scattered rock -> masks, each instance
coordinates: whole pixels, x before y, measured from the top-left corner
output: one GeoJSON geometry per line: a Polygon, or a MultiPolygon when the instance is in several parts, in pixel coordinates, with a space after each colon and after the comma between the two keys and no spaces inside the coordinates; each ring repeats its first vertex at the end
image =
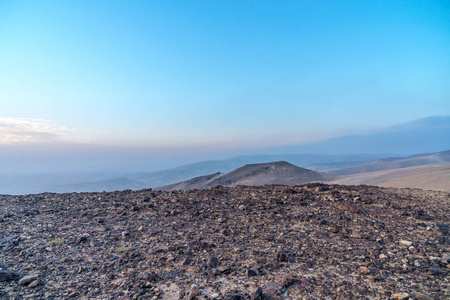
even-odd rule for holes
{"type": "Polygon", "coordinates": [[[25,286],[38,279],[38,275],[28,275],[30,276],[26,276],[20,279],[18,283],[20,285],[25,286]]]}
{"type": "Polygon", "coordinates": [[[0,299],[243,299],[371,299],[446,299],[450,292],[446,281],[450,272],[448,246],[448,214],[450,199],[446,193],[419,190],[382,188],[366,186],[342,186],[313,183],[300,186],[218,187],[208,190],[162,192],[149,190],[100,193],[81,193],[26,195],[18,196],[0,195],[0,215],[4,218],[0,231],[0,299]],[[18,274],[5,270],[18,270],[22,273],[40,273],[21,278],[18,274]]]}

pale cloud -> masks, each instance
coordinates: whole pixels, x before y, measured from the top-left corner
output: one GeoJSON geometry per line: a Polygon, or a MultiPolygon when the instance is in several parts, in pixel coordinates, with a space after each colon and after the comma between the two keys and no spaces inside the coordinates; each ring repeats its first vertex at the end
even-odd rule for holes
{"type": "Polygon", "coordinates": [[[48,120],[24,118],[0,118],[0,144],[29,143],[67,142],[77,142],[76,138],[69,134],[72,130],[64,126],[60,126],[48,120]]]}

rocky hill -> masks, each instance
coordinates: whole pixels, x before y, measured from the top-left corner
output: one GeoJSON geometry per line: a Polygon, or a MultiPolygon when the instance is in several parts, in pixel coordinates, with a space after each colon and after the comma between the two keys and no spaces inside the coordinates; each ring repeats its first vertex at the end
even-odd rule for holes
{"type": "Polygon", "coordinates": [[[220,187],[199,191],[168,192],[148,190],[101,193],[44,194],[20,196],[0,195],[0,299],[279,299],[448,299],[450,295],[448,281],[450,252],[449,223],[449,193],[360,186],[316,185],[248,187],[240,186],[233,188],[220,187]]]}
{"type": "Polygon", "coordinates": [[[254,186],[259,186],[267,184],[296,185],[312,182],[323,182],[333,180],[335,176],[298,167],[284,161],[256,164],[248,164],[244,166],[225,174],[218,173],[206,176],[197,177],[190,180],[167,186],[159,188],[163,190],[178,190],[201,189],[207,189],[219,185],[230,187],[234,187],[239,185],[254,186]]]}

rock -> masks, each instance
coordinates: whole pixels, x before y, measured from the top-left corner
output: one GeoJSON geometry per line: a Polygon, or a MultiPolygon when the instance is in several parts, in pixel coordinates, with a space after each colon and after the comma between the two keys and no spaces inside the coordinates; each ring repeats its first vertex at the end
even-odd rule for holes
{"type": "Polygon", "coordinates": [[[263,293],[263,289],[260,287],[258,287],[251,295],[251,299],[254,300],[258,300],[262,299],[263,293]]]}
{"type": "Polygon", "coordinates": [[[414,299],[421,300],[434,300],[434,298],[429,295],[423,293],[418,291],[413,291],[412,294],[414,298],[414,299]]]}
{"type": "Polygon", "coordinates": [[[359,272],[363,275],[367,275],[371,274],[371,271],[366,267],[363,266],[359,267],[359,272]]]}
{"type": "Polygon", "coordinates": [[[408,299],[410,295],[408,293],[404,292],[400,293],[396,293],[391,295],[391,298],[397,300],[404,300],[408,299]]]}
{"type": "Polygon", "coordinates": [[[33,281],[29,284],[28,285],[29,288],[34,288],[43,284],[44,283],[40,280],[38,279],[33,281]]]}
{"type": "Polygon", "coordinates": [[[220,267],[216,267],[218,268],[216,269],[219,274],[229,274],[232,270],[227,266],[218,266],[220,267]]]}
{"type": "Polygon", "coordinates": [[[444,235],[448,235],[450,230],[449,229],[449,225],[445,224],[443,224],[437,223],[436,225],[441,233],[444,235]]]}
{"type": "Polygon", "coordinates": [[[0,299],[101,299],[199,299],[226,299],[230,297],[259,300],[294,299],[392,299],[392,294],[408,293],[410,299],[446,299],[450,291],[448,286],[449,258],[448,213],[450,200],[445,193],[424,190],[381,188],[370,186],[342,186],[314,183],[291,187],[272,185],[258,187],[244,186],[172,192],[140,190],[115,192],[24,195],[18,196],[0,195],[0,215],[10,212],[15,215],[0,226],[0,299]],[[4,269],[28,275],[39,273],[39,277],[20,287],[18,274],[9,275],[4,269]],[[419,220],[413,216],[419,208],[433,217],[433,221],[419,220]],[[38,211],[40,215],[24,216],[22,211],[38,211]],[[59,237],[50,248],[49,241],[59,237]],[[133,205],[140,205],[138,210],[132,209],[133,205]],[[403,245],[400,240],[413,243],[403,245]],[[361,200],[352,202],[357,195],[361,200]],[[98,223],[100,216],[105,222],[98,223]]]}
{"type": "Polygon", "coordinates": [[[405,240],[401,240],[399,241],[400,245],[404,246],[409,247],[413,244],[411,243],[413,242],[405,240]]]}
{"type": "Polygon", "coordinates": [[[425,213],[426,212],[422,210],[419,210],[414,214],[414,218],[419,219],[417,220],[429,221],[433,219],[433,217],[425,213]]]}
{"type": "Polygon", "coordinates": [[[334,226],[329,228],[329,232],[336,233],[340,232],[338,231],[340,230],[336,227],[334,226]]]}
{"type": "Polygon", "coordinates": [[[362,237],[362,235],[357,231],[353,231],[351,235],[351,237],[359,239],[363,238],[362,237]]]}
{"type": "Polygon", "coordinates": [[[218,256],[212,255],[208,263],[208,267],[211,268],[217,268],[220,264],[220,262],[217,257],[218,256]]]}
{"type": "Polygon", "coordinates": [[[238,245],[234,247],[233,250],[235,252],[241,252],[245,251],[245,248],[241,246],[238,245]]]}
{"type": "Polygon", "coordinates": [[[281,291],[283,289],[284,285],[283,283],[279,282],[270,282],[268,283],[263,285],[263,292],[275,295],[281,291]]]}
{"type": "Polygon", "coordinates": [[[236,293],[229,293],[227,294],[225,299],[230,300],[244,300],[244,299],[240,294],[236,293]]]}
{"type": "Polygon", "coordinates": [[[280,262],[286,262],[287,260],[287,256],[285,252],[281,251],[279,252],[278,252],[276,256],[276,260],[280,262]]]}
{"type": "Polygon", "coordinates": [[[87,241],[89,237],[89,235],[84,235],[82,236],[77,238],[77,243],[82,243],[87,241]]]}
{"type": "Polygon", "coordinates": [[[38,279],[38,275],[28,275],[30,276],[26,276],[20,279],[18,283],[20,285],[25,286],[38,279]]]}
{"type": "Polygon", "coordinates": [[[182,263],[183,266],[186,266],[191,264],[192,262],[191,258],[189,257],[185,257],[185,258],[182,263]]]}
{"type": "Polygon", "coordinates": [[[0,282],[3,281],[11,281],[16,279],[20,276],[16,273],[4,270],[0,270],[0,282]]]}
{"type": "Polygon", "coordinates": [[[197,286],[193,286],[190,291],[187,297],[187,299],[191,300],[195,300],[197,297],[198,296],[201,294],[200,291],[197,286]]]}
{"type": "Polygon", "coordinates": [[[385,228],[385,224],[384,223],[379,221],[375,221],[373,225],[375,227],[373,228],[379,229],[383,229],[385,228]]]}

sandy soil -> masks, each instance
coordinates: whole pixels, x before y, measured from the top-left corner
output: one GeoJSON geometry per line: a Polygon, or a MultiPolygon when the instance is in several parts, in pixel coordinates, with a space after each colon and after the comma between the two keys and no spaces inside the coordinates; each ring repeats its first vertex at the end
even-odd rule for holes
{"type": "Polygon", "coordinates": [[[447,192],[450,192],[450,163],[437,163],[406,168],[374,172],[355,174],[342,177],[332,182],[338,184],[357,185],[364,184],[384,187],[407,188],[418,188],[426,190],[435,190],[447,192]]]}

